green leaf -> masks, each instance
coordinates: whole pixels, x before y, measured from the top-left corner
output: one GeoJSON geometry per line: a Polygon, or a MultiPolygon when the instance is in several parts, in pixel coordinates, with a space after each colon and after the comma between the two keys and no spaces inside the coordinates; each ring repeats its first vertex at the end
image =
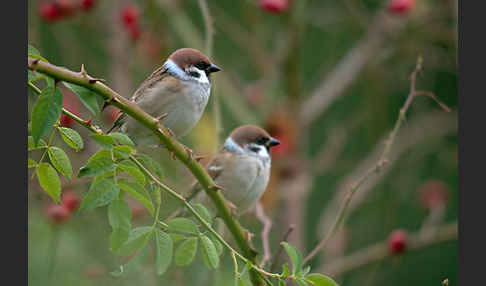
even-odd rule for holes
{"type": "Polygon", "coordinates": [[[284,280],[283,280],[279,278],[278,283],[279,281],[279,286],[285,286],[285,284],[284,280]]]}
{"type": "Polygon", "coordinates": [[[146,260],[148,253],[148,247],[143,247],[142,249],[125,264],[120,266],[119,270],[117,270],[110,272],[111,275],[115,277],[119,277],[123,275],[125,275],[136,272],[143,264],[146,260]]]}
{"type": "Polygon", "coordinates": [[[89,136],[96,141],[95,142],[103,148],[106,149],[111,150],[115,144],[115,140],[109,136],[108,135],[94,134],[93,134],[89,136]]]}
{"type": "Polygon", "coordinates": [[[155,236],[156,256],[155,261],[157,274],[160,275],[164,274],[170,265],[172,261],[173,251],[173,242],[170,236],[166,233],[160,230],[156,230],[155,236]]]}
{"type": "Polygon", "coordinates": [[[312,283],[315,286],[338,286],[338,285],[334,280],[329,277],[319,273],[311,273],[305,277],[305,280],[312,283]]]}
{"type": "Polygon", "coordinates": [[[111,137],[120,145],[128,145],[134,147],[135,147],[135,145],[131,139],[126,135],[122,133],[118,132],[114,132],[107,135],[111,137]]]}
{"type": "Polygon", "coordinates": [[[154,207],[149,195],[145,188],[143,186],[136,182],[131,181],[127,179],[119,179],[117,182],[118,187],[123,191],[124,191],[141,203],[146,207],[152,216],[154,215],[154,207]]]}
{"type": "Polygon", "coordinates": [[[61,149],[57,147],[53,146],[52,146],[48,148],[48,154],[51,162],[58,171],[64,176],[70,180],[73,172],[71,164],[69,159],[66,153],[61,149]]]}
{"type": "Polygon", "coordinates": [[[290,271],[288,266],[286,263],[282,265],[283,271],[282,270],[282,275],[285,279],[286,278],[290,275],[290,271]]]}
{"type": "Polygon", "coordinates": [[[245,284],[243,278],[239,277],[238,278],[238,285],[241,286],[245,286],[245,284]]]}
{"type": "Polygon", "coordinates": [[[64,127],[58,127],[59,132],[60,131],[62,139],[67,145],[76,150],[81,150],[84,146],[83,140],[78,132],[72,129],[64,127]]]}
{"type": "Polygon", "coordinates": [[[47,146],[46,142],[42,139],[40,139],[37,143],[37,144],[35,143],[33,138],[32,136],[28,136],[28,151],[30,151],[32,150],[46,148],[47,146]]]}
{"type": "Polygon", "coordinates": [[[300,273],[298,273],[299,276],[303,276],[307,275],[310,271],[311,267],[310,266],[306,266],[300,273]]]}
{"type": "Polygon", "coordinates": [[[80,100],[83,104],[94,116],[98,116],[100,112],[101,108],[100,103],[99,105],[100,99],[101,99],[99,95],[92,91],[84,87],[69,83],[65,82],[63,82],[64,85],[73,91],[73,92],[80,100]]]}
{"type": "Polygon", "coordinates": [[[184,239],[185,237],[184,235],[176,233],[171,233],[169,234],[174,244],[179,241],[184,239]]]}
{"type": "Polygon", "coordinates": [[[206,262],[209,269],[214,269],[218,267],[219,265],[219,257],[215,247],[213,243],[207,236],[201,234],[200,238],[202,247],[201,248],[205,262],[206,262]]]}
{"type": "Polygon", "coordinates": [[[34,47],[32,45],[28,44],[28,54],[35,55],[36,55],[40,56],[40,52],[34,47]]]}
{"type": "Polygon", "coordinates": [[[296,281],[299,286],[309,286],[309,282],[308,284],[307,281],[305,279],[301,278],[298,278],[293,281],[296,281]]]}
{"type": "Polygon", "coordinates": [[[213,242],[214,245],[216,249],[218,256],[222,256],[221,255],[223,251],[223,247],[221,243],[214,235],[210,234],[209,235],[209,236],[213,242]]]}
{"type": "Polygon", "coordinates": [[[138,227],[131,230],[128,240],[118,249],[117,253],[120,255],[129,255],[135,253],[139,249],[145,246],[150,238],[154,228],[147,226],[142,227],[138,227]]]}
{"type": "Polygon", "coordinates": [[[89,176],[94,176],[103,173],[107,172],[114,171],[116,167],[114,164],[111,154],[110,150],[101,150],[96,153],[90,158],[85,166],[81,167],[78,173],[78,178],[89,176]]]}
{"type": "Polygon", "coordinates": [[[126,159],[127,158],[131,155],[136,153],[136,150],[131,147],[127,145],[118,145],[120,146],[116,146],[113,148],[114,156],[117,158],[122,158],[126,159]]]}
{"type": "Polygon", "coordinates": [[[167,223],[170,231],[179,231],[194,234],[199,234],[199,230],[195,223],[191,220],[186,218],[181,217],[177,217],[177,218],[172,219],[167,223]]]}
{"type": "Polygon", "coordinates": [[[80,207],[79,211],[86,210],[91,210],[95,208],[107,205],[117,198],[120,190],[115,183],[113,179],[103,179],[92,183],[90,188],[83,200],[80,207]]]}
{"type": "Polygon", "coordinates": [[[39,181],[40,186],[51,196],[56,203],[60,203],[61,185],[58,175],[55,170],[50,164],[44,162],[37,165],[36,174],[39,181]]]}
{"type": "Polygon", "coordinates": [[[30,158],[28,158],[28,168],[36,167],[37,166],[37,162],[30,158]]]}
{"type": "Polygon", "coordinates": [[[131,221],[131,214],[130,209],[128,205],[125,201],[121,199],[117,199],[110,204],[108,208],[108,217],[109,223],[113,230],[110,236],[110,247],[111,251],[115,252],[128,240],[130,232],[131,226],[130,219],[131,221]]]}
{"type": "Polygon", "coordinates": [[[288,243],[286,242],[281,242],[281,244],[284,248],[292,263],[292,274],[294,274],[299,273],[302,269],[302,256],[300,252],[294,247],[288,243]]]}
{"type": "Polygon", "coordinates": [[[193,207],[196,211],[204,220],[210,224],[212,224],[212,216],[205,206],[202,206],[204,205],[197,203],[199,204],[195,204],[193,207]]]}
{"type": "Polygon", "coordinates": [[[130,175],[138,182],[142,185],[145,185],[146,180],[144,175],[136,164],[130,161],[126,160],[127,161],[122,161],[117,164],[117,168],[122,171],[126,172],[130,175]]]}
{"type": "Polygon", "coordinates": [[[29,57],[37,59],[47,62],[49,62],[44,58],[42,57],[37,49],[32,46],[33,45],[28,44],[28,57],[29,57]]]}
{"type": "Polygon", "coordinates": [[[103,179],[109,179],[114,180],[115,172],[116,171],[109,171],[111,172],[106,172],[98,175],[94,177],[91,183],[93,185],[97,183],[103,179]]]}
{"type": "Polygon", "coordinates": [[[156,175],[156,177],[161,178],[162,178],[162,168],[159,163],[154,160],[148,156],[144,154],[140,154],[136,155],[137,160],[139,160],[145,168],[147,168],[151,173],[156,175]]]}
{"type": "Polygon", "coordinates": [[[38,99],[33,108],[32,115],[32,135],[35,143],[37,143],[41,137],[49,132],[54,126],[61,115],[63,98],[60,91],[51,87],[46,87],[41,93],[38,99]]]}
{"type": "Polygon", "coordinates": [[[186,266],[190,264],[191,264],[195,257],[197,249],[198,243],[198,238],[196,237],[190,237],[192,238],[188,238],[177,247],[174,258],[175,258],[175,264],[178,266],[186,266]]]}
{"type": "Polygon", "coordinates": [[[28,70],[28,82],[30,82],[37,77],[36,73],[30,70],[28,70]]]}

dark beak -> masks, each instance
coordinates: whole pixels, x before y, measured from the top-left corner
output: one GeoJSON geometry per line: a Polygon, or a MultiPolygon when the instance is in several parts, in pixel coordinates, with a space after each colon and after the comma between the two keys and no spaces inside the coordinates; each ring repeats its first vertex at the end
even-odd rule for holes
{"type": "Polygon", "coordinates": [[[272,137],[266,142],[266,144],[265,145],[270,148],[271,147],[275,146],[280,144],[280,141],[272,137]]]}
{"type": "Polygon", "coordinates": [[[207,68],[207,72],[208,74],[216,72],[221,71],[221,68],[216,65],[212,64],[207,68]]]}

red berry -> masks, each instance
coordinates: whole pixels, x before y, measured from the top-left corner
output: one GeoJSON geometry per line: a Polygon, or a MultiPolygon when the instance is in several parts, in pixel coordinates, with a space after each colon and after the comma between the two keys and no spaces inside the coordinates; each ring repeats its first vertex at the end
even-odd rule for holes
{"type": "Polygon", "coordinates": [[[56,223],[63,223],[67,221],[69,219],[70,215],[70,211],[66,206],[62,205],[52,205],[48,207],[47,214],[49,218],[49,219],[56,223]]]}
{"type": "Polygon", "coordinates": [[[119,114],[120,110],[117,108],[112,106],[108,106],[104,111],[103,115],[104,115],[105,122],[108,124],[113,124],[117,118],[119,114]]]}
{"type": "Polygon", "coordinates": [[[133,42],[137,41],[139,38],[141,34],[141,30],[139,25],[137,24],[132,24],[134,25],[127,26],[127,28],[129,35],[133,42]]]}
{"type": "Polygon", "coordinates": [[[73,127],[75,122],[72,118],[68,116],[63,113],[60,117],[60,125],[63,127],[71,128],[73,127]]]}
{"type": "Polygon", "coordinates": [[[129,5],[131,6],[126,6],[122,11],[122,20],[124,24],[128,27],[138,23],[139,19],[139,12],[137,7],[133,5],[129,5]]]}
{"type": "Polygon", "coordinates": [[[83,9],[87,11],[91,9],[94,5],[95,4],[95,0],[82,0],[81,3],[81,5],[82,9],[83,9]]]}
{"type": "Polygon", "coordinates": [[[42,19],[47,22],[53,22],[60,19],[62,17],[62,13],[60,5],[56,2],[48,3],[45,2],[40,5],[40,9],[39,12],[42,19]]]}
{"type": "Polygon", "coordinates": [[[272,13],[280,13],[286,11],[288,7],[288,0],[261,0],[258,4],[264,11],[272,13]]]}
{"type": "Polygon", "coordinates": [[[76,193],[75,193],[71,191],[67,191],[69,192],[65,192],[62,197],[62,205],[66,207],[70,212],[74,211],[78,209],[80,205],[80,200],[76,193]]]}
{"type": "Polygon", "coordinates": [[[389,249],[392,254],[397,254],[402,253],[406,250],[407,242],[407,236],[406,232],[402,229],[399,229],[394,231],[389,235],[388,242],[389,249]]]}
{"type": "Polygon", "coordinates": [[[415,3],[415,0],[392,0],[389,2],[388,9],[389,11],[396,14],[400,14],[405,13],[411,10],[413,7],[415,3]]]}
{"type": "Polygon", "coordinates": [[[421,185],[418,190],[419,196],[419,201],[422,207],[428,210],[434,209],[438,207],[444,206],[447,202],[449,194],[449,188],[443,181],[437,180],[428,180],[421,185]]]}
{"type": "MultiPolygon", "coordinates": [[[[64,108],[74,114],[78,114],[79,112],[79,99],[75,96],[73,92],[69,91],[67,92],[63,92],[63,108],[64,108]]],[[[70,128],[74,125],[75,121],[69,117],[64,114],[61,114],[60,122],[61,126],[70,128]]]]}

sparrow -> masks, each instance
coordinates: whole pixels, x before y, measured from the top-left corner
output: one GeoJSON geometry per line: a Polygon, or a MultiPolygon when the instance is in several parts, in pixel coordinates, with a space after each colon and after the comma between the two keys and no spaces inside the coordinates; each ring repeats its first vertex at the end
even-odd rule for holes
{"type": "MultiPolygon", "coordinates": [[[[210,75],[222,69],[209,61],[207,56],[195,49],[183,48],[177,50],[171,54],[161,67],[157,69],[145,80],[141,84],[130,99],[146,112],[152,116],[160,120],[163,126],[169,129],[169,133],[176,138],[186,135],[197,123],[200,119],[209,99],[211,86],[210,75]]],[[[133,119],[120,112],[112,127],[108,133],[118,127],[138,144],[150,146],[158,146],[159,142],[152,132],[133,119]]]]}
{"type": "MultiPolygon", "coordinates": [[[[278,140],[272,137],[263,129],[254,125],[243,125],[233,130],[225,141],[223,146],[208,164],[206,168],[217,187],[222,189],[222,193],[229,206],[234,212],[234,214],[239,216],[253,209],[256,203],[264,192],[269,182],[271,163],[270,148],[280,144],[278,140]]],[[[198,192],[194,199],[195,202],[206,204],[209,200],[204,192],[198,192]]],[[[201,188],[199,187],[193,193],[197,192],[201,188]]]]}

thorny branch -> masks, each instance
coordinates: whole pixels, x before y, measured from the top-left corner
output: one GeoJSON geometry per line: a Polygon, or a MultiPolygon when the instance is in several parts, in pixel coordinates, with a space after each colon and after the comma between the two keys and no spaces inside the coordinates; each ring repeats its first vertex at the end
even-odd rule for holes
{"type": "Polygon", "coordinates": [[[165,147],[190,170],[203,188],[218,210],[219,214],[234,237],[244,256],[250,260],[253,264],[258,265],[256,258],[256,253],[249,244],[239,222],[232,216],[231,211],[226,204],[221,192],[215,185],[213,181],[202,165],[195,160],[191,160],[188,153],[184,149],[180,143],[172,137],[169,134],[156,118],[154,118],[142,110],[136,105],[120,95],[101,82],[79,72],[75,72],[54,65],[46,62],[38,60],[28,57],[28,68],[49,76],[59,81],[65,81],[85,87],[93,91],[102,96],[105,100],[136,120],[154,133],[165,147]]]}

